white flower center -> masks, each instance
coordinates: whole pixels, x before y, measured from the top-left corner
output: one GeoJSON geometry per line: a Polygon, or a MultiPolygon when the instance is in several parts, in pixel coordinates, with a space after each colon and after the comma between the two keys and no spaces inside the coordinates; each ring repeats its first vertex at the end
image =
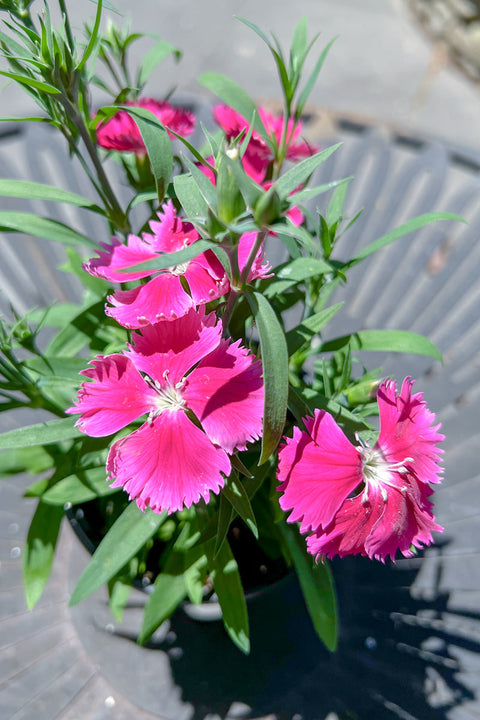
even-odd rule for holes
{"type": "Polygon", "coordinates": [[[407,474],[412,471],[406,467],[406,463],[413,463],[413,458],[407,457],[399,462],[389,462],[384,456],[379,448],[372,448],[362,443],[356,447],[362,458],[362,465],[363,477],[365,485],[362,495],[362,503],[366,503],[368,500],[370,486],[381,490],[380,491],[383,501],[386,503],[388,498],[387,487],[394,487],[402,492],[406,492],[407,487],[405,486],[399,488],[398,483],[393,481],[393,473],[407,474]]]}
{"type": "Polygon", "coordinates": [[[151,410],[150,415],[151,419],[166,410],[175,411],[185,409],[185,402],[182,397],[181,392],[183,385],[183,380],[173,386],[169,381],[167,375],[164,376],[166,381],[163,386],[156,380],[149,378],[145,378],[146,382],[155,390],[156,394],[154,405],[151,410]]]}
{"type": "Polygon", "coordinates": [[[167,268],[167,271],[173,275],[177,276],[184,275],[189,265],[189,261],[182,263],[177,264],[179,265],[172,266],[167,268]]]}

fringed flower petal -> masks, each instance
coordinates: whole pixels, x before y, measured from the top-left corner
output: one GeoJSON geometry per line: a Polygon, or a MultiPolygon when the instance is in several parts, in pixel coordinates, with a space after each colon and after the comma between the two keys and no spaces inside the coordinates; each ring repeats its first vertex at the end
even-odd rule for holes
{"type": "Polygon", "coordinates": [[[158,513],[166,510],[170,513],[192,505],[202,498],[208,503],[210,492],[218,493],[224,485],[224,477],[229,475],[231,468],[229,459],[224,450],[214,446],[206,435],[190,421],[183,411],[166,411],[153,419],[151,423],[145,424],[138,430],[114,443],[110,450],[106,468],[114,480],[112,487],[122,487],[143,511],[148,506],[158,513]]]}

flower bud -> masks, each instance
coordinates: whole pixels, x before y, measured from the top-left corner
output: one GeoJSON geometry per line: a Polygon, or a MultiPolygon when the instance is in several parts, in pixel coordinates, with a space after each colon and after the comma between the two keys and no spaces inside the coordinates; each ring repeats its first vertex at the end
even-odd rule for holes
{"type": "Polygon", "coordinates": [[[255,206],[254,213],[255,222],[261,227],[269,225],[281,216],[282,208],[282,203],[280,198],[276,191],[272,188],[271,188],[259,198],[255,206]]]}
{"type": "Polygon", "coordinates": [[[238,185],[232,165],[233,162],[240,162],[237,148],[226,151],[228,156],[222,154],[216,161],[217,172],[216,187],[217,191],[218,215],[221,221],[228,223],[235,219],[244,211],[246,206],[240,191],[238,185]]]}

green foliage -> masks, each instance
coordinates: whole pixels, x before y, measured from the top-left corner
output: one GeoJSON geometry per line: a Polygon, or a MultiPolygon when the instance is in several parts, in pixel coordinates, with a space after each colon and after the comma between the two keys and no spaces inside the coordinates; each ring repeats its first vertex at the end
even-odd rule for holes
{"type": "MultiPolygon", "coordinates": [[[[309,42],[305,17],[296,25],[288,52],[250,21],[241,19],[266,44],[273,57],[284,99],[282,131],[275,133],[246,90],[220,73],[204,73],[199,81],[246,120],[235,138],[202,127],[204,147],[196,147],[146,109],[127,104],[139,98],[153,70],[168,57],[178,61],[181,52],[155,35],[130,32],[130,27],[101,22],[106,11],[115,12],[108,1],[96,0],[95,16],[81,39],[73,33],[64,0],[59,0],[64,19],[60,28],[53,28],[48,3],[40,16],[32,17],[29,0],[0,0],[0,9],[11,13],[0,29],[0,45],[6,65],[0,74],[29,94],[41,110],[28,120],[47,122],[57,129],[88,179],[92,198],[27,180],[0,179],[0,196],[58,203],[92,213],[104,222],[104,234],[93,239],[67,224],[28,211],[0,211],[0,230],[42,238],[64,245],[67,259],[61,269],[83,282],[84,293],[81,302],[57,304],[0,321],[0,412],[28,408],[33,424],[0,434],[0,476],[8,477],[25,471],[37,477],[24,494],[39,499],[26,542],[24,573],[28,607],[35,606],[49,577],[64,506],[92,504],[103,518],[98,546],[71,596],[72,606],[106,583],[113,614],[120,619],[133,582],[150,577],[153,583],[138,641],[143,644],[186,598],[198,605],[208,593],[217,595],[226,631],[243,654],[250,651],[245,572],[233,539],[238,526],[273,561],[295,570],[316,632],[330,651],[336,648],[338,625],[334,585],[328,565],[311,559],[296,528],[286,525],[276,489],[277,450],[282,438],[319,408],[330,412],[348,434],[374,437],[369,420],[378,410],[374,398],[380,371],[369,371],[360,364],[362,351],[415,353],[441,361],[440,351],[425,337],[402,330],[362,330],[326,341],[323,330],[344,304],[330,304],[333,291],[348,280],[349,269],[393,242],[435,221],[460,219],[450,213],[427,213],[390,231],[344,261],[335,260],[337,245],[360,213],[347,218],[346,203],[350,177],[315,185],[314,174],[341,146],[333,145],[290,165],[289,147],[333,39],[307,67],[317,36],[309,42]],[[111,282],[86,274],[82,264],[114,236],[121,242],[147,231],[164,201],[171,201],[180,217],[192,223],[201,237],[175,252],[164,253],[124,270],[156,274],[191,263],[203,253],[214,253],[228,275],[230,292],[205,304],[207,314],[213,312],[233,342],[238,340],[262,361],[264,392],[263,439],[230,456],[232,470],[219,494],[170,515],[141,510],[108,482],[105,464],[111,443],[137,429],[144,416],[109,438],[88,438],[65,413],[85,377],[80,375],[94,357],[124,352],[132,334],[105,314],[105,299],[112,294],[111,282]],[[138,126],[147,155],[104,153],[96,144],[96,129],[123,109],[138,126]],[[272,270],[272,277],[252,280],[251,273],[267,237],[284,246],[287,259],[272,270]],[[267,157],[263,185],[247,175],[245,160],[253,142],[267,157]],[[114,158],[130,195],[124,207],[109,179],[114,158]],[[133,73],[128,59],[132,45],[145,39],[151,47],[133,73]],[[93,84],[106,95],[105,106],[95,113],[90,101],[93,84]],[[243,234],[251,232],[254,245],[240,264],[238,249],[243,234]],[[298,227],[287,214],[298,207],[305,219],[298,227]]],[[[119,283],[123,292],[139,287],[137,282],[119,283]]],[[[201,420],[189,409],[189,418],[201,428],[201,420]]],[[[188,291],[188,282],[180,272],[180,281],[188,291]]]]}

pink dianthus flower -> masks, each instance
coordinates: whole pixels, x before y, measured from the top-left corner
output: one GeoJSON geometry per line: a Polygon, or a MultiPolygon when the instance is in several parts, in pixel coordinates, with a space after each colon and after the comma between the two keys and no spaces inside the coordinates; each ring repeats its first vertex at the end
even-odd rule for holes
{"type": "MultiPolygon", "coordinates": [[[[262,183],[265,179],[267,168],[273,158],[272,150],[263,137],[258,132],[253,131],[246,151],[243,157],[243,164],[246,172],[255,182],[262,183]]],[[[213,110],[214,119],[223,130],[229,140],[238,136],[242,130],[249,128],[249,122],[232,108],[225,105],[218,105],[213,110]]],[[[290,119],[287,130],[287,158],[294,160],[309,156],[317,152],[318,148],[299,139],[303,129],[303,125],[300,121],[294,125],[294,120],[290,119]]],[[[274,137],[277,144],[281,144],[284,128],[284,120],[282,116],[277,116],[263,108],[258,108],[258,113],[269,135],[274,137]]]]}
{"type": "MultiPolygon", "coordinates": [[[[121,110],[110,119],[99,124],[96,131],[98,144],[105,149],[123,152],[133,152],[137,154],[145,153],[146,149],[140,132],[134,119],[125,110],[121,110]]],[[[149,98],[140,98],[134,101],[125,101],[125,105],[146,109],[152,112],[168,130],[170,129],[184,137],[191,135],[195,128],[195,116],[190,111],[174,107],[170,103],[149,98]]],[[[174,137],[172,133],[168,133],[170,137],[174,137]]]]}
{"type": "Polygon", "coordinates": [[[278,473],[281,508],[291,512],[287,521],[300,523],[300,531],[307,534],[307,550],[316,557],[355,554],[359,554],[384,561],[389,555],[393,560],[398,550],[407,558],[413,555],[412,545],[417,548],[433,543],[431,532],[444,529],[435,522],[429,498],[433,491],[430,485],[440,482],[439,458],[442,451],[436,444],[445,438],[438,431],[441,425],[433,425],[436,416],[427,409],[422,393],[412,394],[413,381],[406,377],[397,396],[395,381],[387,380],[380,385],[377,396],[380,419],[380,433],[373,448],[360,443],[354,447],[328,412],[316,410],[313,418],[304,418],[306,433],[295,427],[293,436],[280,448],[278,473]]]}
{"type": "Polygon", "coordinates": [[[208,503],[210,492],[219,493],[231,471],[229,455],[262,436],[263,388],[261,363],[240,343],[223,339],[221,325],[212,313],[205,317],[203,308],[198,312],[191,310],[179,320],[146,327],[133,335],[131,348],[124,353],[96,357],[82,373],[93,382],[82,383],[76,403],[66,413],[81,415],[76,424],[87,436],[100,437],[115,433],[147,413],[148,418],[140,427],[111,445],[106,465],[113,487],[122,487],[142,510],[150,506],[155,512],[179,510],[203,499],[208,503]]]}
{"type": "Polygon", "coordinates": [[[129,328],[137,328],[162,320],[172,320],[185,314],[190,308],[204,304],[220,297],[229,291],[229,280],[222,265],[212,251],[208,250],[187,262],[160,270],[153,270],[121,272],[140,263],[158,258],[164,253],[170,253],[183,249],[198,240],[200,236],[191,223],[186,222],[177,216],[172,201],[168,201],[158,214],[159,221],[150,221],[151,233],[143,233],[142,237],[130,235],[126,245],[114,238],[111,245],[102,243],[103,250],[98,252],[99,257],[90,259],[83,267],[88,273],[117,283],[151,277],[147,283],[130,290],[118,290],[106,299],[112,304],[104,311],[123,326],[129,328]],[[189,292],[183,287],[182,278],[187,282],[189,292]]]}

